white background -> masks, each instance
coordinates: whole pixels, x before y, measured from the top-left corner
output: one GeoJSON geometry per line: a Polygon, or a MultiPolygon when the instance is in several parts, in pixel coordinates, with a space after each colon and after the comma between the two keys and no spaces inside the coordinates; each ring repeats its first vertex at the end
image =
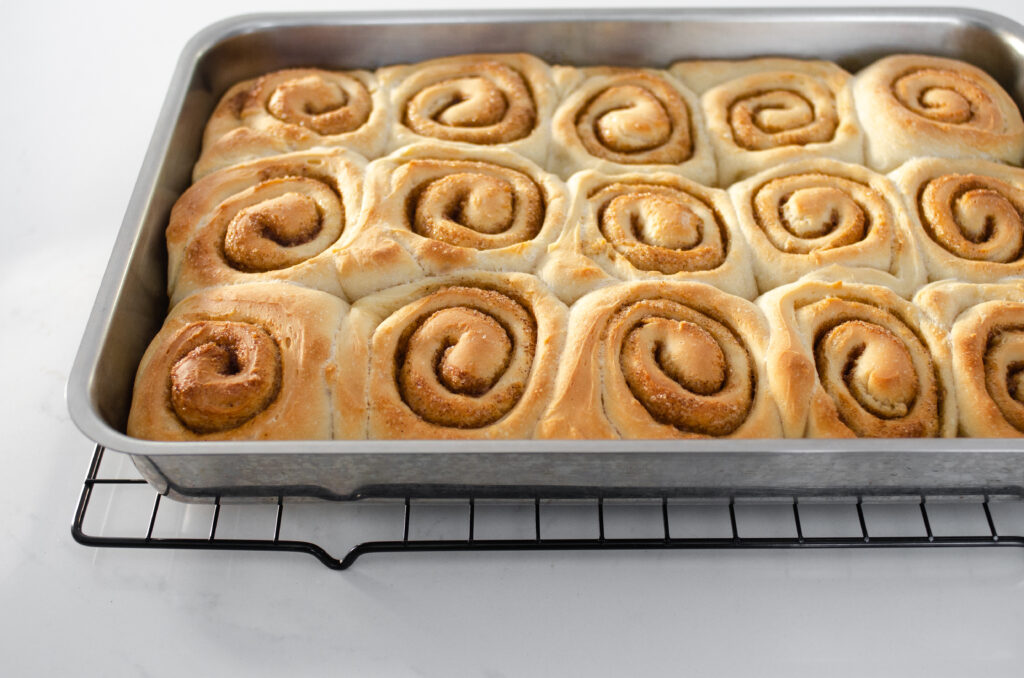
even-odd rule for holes
{"type": "MultiPolygon", "coordinates": [[[[1024,550],[840,552],[680,552],[368,556],[345,574],[331,571],[305,555],[97,551],[72,543],[68,527],[92,447],[68,420],[63,394],[68,371],[178,54],[192,34],[215,20],[241,13],[286,9],[284,2],[193,0],[151,3],[6,3],[0,11],[0,114],[2,193],[0,264],[3,462],[0,466],[0,674],[15,676],[62,675],[303,675],[315,669],[342,676],[816,675],[1018,676],[1024,659],[1024,550]]],[[[373,1],[349,9],[461,8],[471,3],[373,1]]],[[[1024,22],[1024,8],[1010,0],[972,3],[1024,22]]],[[[304,3],[291,8],[346,10],[340,3],[304,3]]],[[[544,0],[522,0],[497,7],[548,7],[544,0]]],[[[559,2],[564,6],[620,5],[624,2],[559,2]]]]}

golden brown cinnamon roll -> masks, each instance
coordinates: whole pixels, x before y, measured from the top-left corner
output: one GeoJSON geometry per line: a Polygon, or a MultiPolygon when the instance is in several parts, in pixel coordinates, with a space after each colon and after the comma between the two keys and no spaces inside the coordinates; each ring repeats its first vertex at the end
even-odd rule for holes
{"type": "Polygon", "coordinates": [[[788,437],[947,437],[956,436],[956,413],[945,333],[921,311],[883,284],[888,279],[877,271],[835,268],[771,291],[757,300],[771,325],[771,341],[768,353],[768,374],[788,437]]]}
{"type": "Polygon", "coordinates": [[[377,73],[382,87],[387,91],[394,114],[390,144],[391,151],[414,142],[430,140],[507,148],[542,164],[547,154],[551,114],[558,96],[549,65],[528,54],[474,54],[437,59],[420,63],[382,68],[377,73]]]}
{"type": "Polygon", "coordinates": [[[891,171],[901,163],[914,157],[983,158],[1018,163],[1024,158],[1024,122],[1014,101],[995,80],[979,68],[957,60],[921,55],[897,55],[882,59],[857,74],[853,88],[855,105],[867,138],[867,163],[878,171],[891,171]]]}
{"type": "Polygon", "coordinates": [[[768,341],[768,328],[761,313],[750,302],[696,282],[636,282],[614,285],[588,294],[572,306],[565,352],[553,400],[537,434],[544,438],[626,438],[779,437],[782,431],[777,409],[769,394],[764,366],[764,351],[768,341]]]}
{"type": "Polygon", "coordinates": [[[751,247],[758,287],[764,292],[826,266],[836,264],[884,271],[894,277],[890,284],[907,296],[924,282],[924,273],[920,259],[913,246],[904,202],[889,180],[863,167],[823,158],[791,163],[765,171],[729,188],[741,230],[751,247]]]}
{"type": "Polygon", "coordinates": [[[863,162],[863,140],[854,109],[849,73],[831,62],[775,58],[741,61],[693,61],[676,63],[670,71],[701,95],[701,104],[717,163],[719,185],[727,186],[740,179],[785,162],[812,157],[827,157],[854,163],[863,162]]]}
{"type": "Polygon", "coordinates": [[[352,307],[353,326],[370,350],[369,399],[369,438],[532,438],[537,421],[548,402],[564,340],[567,309],[532,275],[469,272],[392,288],[364,298],[352,307]]]}
{"type": "Polygon", "coordinates": [[[362,175],[366,160],[341,148],[328,151],[309,151],[259,160],[219,171],[197,182],[174,204],[167,232],[169,259],[169,290],[173,304],[198,289],[214,285],[272,279],[293,281],[341,296],[334,257],[354,236],[362,202],[362,175]]]}
{"type": "Polygon", "coordinates": [[[958,407],[960,435],[972,437],[1024,437],[1024,280],[1009,279],[1000,283],[976,284],[947,281],[927,285],[914,298],[915,303],[927,311],[949,334],[951,365],[958,407]]]}
{"type": "Polygon", "coordinates": [[[553,145],[549,165],[564,178],[581,169],[593,169],[608,173],[673,170],[701,183],[712,184],[717,174],[697,98],[666,71],[604,67],[578,69],[562,69],[561,73],[577,81],[557,110],[552,123],[553,145]]]}
{"type": "Polygon", "coordinates": [[[557,238],[563,227],[568,209],[566,185],[527,160],[506,150],[478,148],[452,144],[424,143],[410,146],[370,164],[367,173],[367,194],[359,238],[340,258],[343,290],[354,299],[383,288],[428,276],[466,269],[530,271],[546,246],[557,238]]]}
{"type": "Polygon", "coordinates": [[[365,71],[329,71],[309,68],[282,70],[236,84],[222,98],[211,117],[204,133],[202,153],[194,169],[193,179],[197,180],[218,169],[263,157],[303,150],[319,146],[347,148],[367,157],[376,157],[384,152],[389,118],[386,101],[378,89],[375,76],[365,71]]]}
{"type": "Polygon", "coordinates": [[[332,437],[332,400],[346,403],[345,414],[334,421],[336,437],[359,437],[363,435],[362,389],[365,370],[358,370],[359,356],[347,355],[344,379],[333,362],[333,345],[348,305],[328,294],[283,283],[258,283],[217,288],[197,294],[176,305],[145,353],[137,373],[127,431],[130,436],[155,440],[299,439],[327,439],[332,437]]]}
{"type": "Polygon", "coordinates": [[[738,229],[730,200],[724,191],[703,186],[672,173],[605,175],[592,170],[575,174],[568,184],[574,203],[565,229],[539,266],[539,274],[565,302],[570,303],[596,287],[619,280],[689,280],[705,282],[748,299],[757,295],[747,246],[738,229]]]}
{"type": "Polygon", "coordinates": [[[992,282],[1008,276],[1024,275],[1024,170],[982,160],[956,160],[924,158],[910,161],[891,174],[890,178],[903,194],[910,211],[910,222],[930,280],[940,280],[949,278],[970,282],[992,282]]]}

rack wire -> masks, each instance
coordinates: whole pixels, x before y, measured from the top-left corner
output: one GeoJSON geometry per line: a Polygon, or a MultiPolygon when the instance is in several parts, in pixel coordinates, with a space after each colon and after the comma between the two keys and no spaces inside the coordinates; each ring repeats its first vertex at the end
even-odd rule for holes
{"type": "Polygon", "coordinates": [[[460,538],[418,538],[410,531],[416,501],[406,497],[401,506],[401,539],[363,541],[352,547],[339,558],[315,542],[282,538],[282,522],[289,503],[284,496],[275,498],[272,538],[232,538],[217,535],[223,507],[220,497],[215,497],[208,532],[202,537],[160,537],[154,531],[161,508],[168,500],[154,490],[145,535],[101,535],[86,533],[86,519],[97,487],[149,486],[142,477],[113,477],[100,472],[106,450],[97,444],[84,483],[72,526],[73,539],[84,545],[99,547],[297,552],[310,554],[330,569],[346,570],[362,555],[373,553],[404,553],[448,551],[540,551],[698,549],[754,549],[956,547],[1024,547],[1024,536],[999,533],[993,513],[993,503],[986,494],[978,502],[985,522],[979,534],[939,534],[933,529],[932,506],[925,496],[914,498],[920,522],[896,534],[871,534],[865,512],[865,497],[847,497],[856,513],[856,533],[843,536],[814,536],[805,533],[805,512],[810,500],[793,497],[781,503],[774,497],[770,504],[792,516],[787,536],[746,536],[736,498],[725,499],[729,525],[723,536],[676,536],[670,516],[671,498],[663,496],[653,504],[660,512],[660,526],[655,536],[616,537],[608,534],[606,499],[595,497],[596,536],[567,538],[547,536],[542,529],[542,501],[539,497],[523,498],[528,506],[532,505],[532,534],[524,538],[481,538],[477,532],[478,498],[468,497],[462,502],[467,510],[459,517],[460,538]]]}

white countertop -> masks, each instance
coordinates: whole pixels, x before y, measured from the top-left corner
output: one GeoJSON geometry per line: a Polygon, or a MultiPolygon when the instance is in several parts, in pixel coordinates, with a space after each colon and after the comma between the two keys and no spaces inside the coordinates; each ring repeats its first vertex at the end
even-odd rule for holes
{"type": "MultiPolygon", "coordinates": [[[[4,200],[0,290],[6,322],[0,340],[5,385],[0,501],[0,669],[4,676],[81,675],[303,675],[316,669],[343,676],[836,675],[1018,676],[1024,655],[1024,549],[853,551],[517,553],[366,556],[350,572],[332,572],[307,555],[286,554],[97,550],[74,544],[68,528],[93,447],[68,420],[63,387],[178,54],[189,37],[210,22],[235,14],[283,9],[285,4],[259,1],[189,0],[149,5],[98,0],[92,3],[7,3],[0,23],[4,200]]],[[[1024,7],[1011,0],[971,3],[1024,22],[1024,7]]],[[[350,9],[422,9],[412,2],[381,0],[350,9]]],[[[345,9],[337,3],[302,3],[302,9],[345,9]]],[[[498,6],[547,7],[544,0],[530,0],[498,6]]],[[[565,5],[625,5],[627,2],[561,2],[565,5]]],[[[468,7],[470,3],[451,0],[430,7],[468,7]]],[[[903,1],[907,5],[959,4],[903,1]]]]}

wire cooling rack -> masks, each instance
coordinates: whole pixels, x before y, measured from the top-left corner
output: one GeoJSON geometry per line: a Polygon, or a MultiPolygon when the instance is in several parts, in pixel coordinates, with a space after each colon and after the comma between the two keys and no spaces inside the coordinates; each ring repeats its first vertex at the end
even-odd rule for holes
{"type": "Polygon", "coordinates": [[[383,513],[364,523],[395,538],[359,540],[333,548],[322,545],[331,530],[354,516],[343,514],[356,503],[292,502],[282,496],[263,504],[224,504],[218,496],[209,504],[181,504],[156,493],[119,454],[106,455],[103,446],[96,446],[72,525],[72,536],[81,544],[98,547],[298,552],[311,554],[330,569],[345,570],[364,554],[439,551],[828,548],[965,547],[1024,546],[1024,502],[1016,500],[995,501],[985,496],[944,501],[923,497],[812,497],[754,500],[728,498],[699,503],[679,502],[669,498],[628,500],[615,499],[557,500],[530,498],[499,504],[471,497],[441,503],[407,498],[397,503],[376,505],[383,513]],[[1011,524],[1012,535],[997,525],[1004,522],[1011,524]]]}

